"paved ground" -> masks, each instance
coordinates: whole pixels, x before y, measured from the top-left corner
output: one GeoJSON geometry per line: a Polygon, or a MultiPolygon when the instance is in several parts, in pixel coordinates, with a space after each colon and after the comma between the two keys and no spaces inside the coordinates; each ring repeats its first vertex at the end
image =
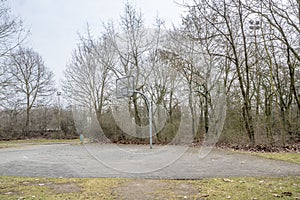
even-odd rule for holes
{"type": "Polygon", "coordinates": [[[202,149],[199,153],[199,148],[189,148],[177,146],[155,146],[151,151],[148,146],[138,145],[124,145],[118,146],[109,144],[101,145],[92,144],[86,145],[58,144],[46,145],[26,146],[15,148],[0,149],[0,175],[11,176],[52,177],[111,177],[144,178],[185,179],[196,179],[208,177],[258,176],[300,176],[300,165],[279,161],[265,159],[253,156],[218,150],[202,149]]]}

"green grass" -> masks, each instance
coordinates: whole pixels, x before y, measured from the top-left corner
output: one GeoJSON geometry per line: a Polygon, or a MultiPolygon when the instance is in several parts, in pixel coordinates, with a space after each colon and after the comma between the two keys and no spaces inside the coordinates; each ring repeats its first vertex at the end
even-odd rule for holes
{"type": "Polygon", "coordinates": [[[52,200],[57,199],[121,199],[124,197],[128,199],[134,199],[145,195],[145,199],[235,199],[239,200],[248,199],[299,199],[300,197],[300,177],[290,177],[272,178],[268,177],[262,178],[236,178],[224,179],[220,178],[196,180],[152,180],[130,179],[105,179],[101,178],[83,179],[73,179],[33,178],[11,177],[0,177],[0,199],[7,200],[14,199],[48,199],[52,200]],[[139,188],[137,186],[142,184],[139,188]]]}
{"type": "Polygon", "coordinates": [[[277,199],[278,197],[282,197],[279,199],[294,199],[300,197],[300,178],[235,178],[233,179],[223,180],[217,179],[208,179],[201,181],[203,185],[199,184],[202,191],[208,195],[208,199],[267,199],[277,199]]]}
{"type": "Polygon", "coordinates": [[[279,160],[285,161],[293,163],[300,164],[300,153],[252,153],[257,156],[266,158],[270,159],[279,160]]]}
{"type": "Polygon", "coordinates": [[[34,178],[12,177],[0,177],[0,199],[5,199],[9,200],[16,199],[50,199],[48,200],[64,199],[113,199],[111,193],[110,193],[112,189],[125,181],[121,179],[72,179],[34,178]]]}
{"type": "Polygon", "coordinates": [[[0,148],[6,148],[22,146],[27,145],[36,145],[47,144],[64,143],[69,143],[78,144],[80,143],[79,139],[70,139],[72,140],[66,139],[31,139],[27,140],[18,140],[4,141],[0,141],[0,148]]]}
{"type": "MultiPolygon", "coordinates": [[[[232,152],[245,154],[252,155],[260,157],[269,159],[276,160],[284,161],[292,163],[300,164],[300,153],[294,152],[279,152],[281,153],[275,152],[255,152],[239,150],[229,150],[230,151],[232,152]]],[[[224,150],[227,151],[229,151],[228,150],[224,150]]]]}

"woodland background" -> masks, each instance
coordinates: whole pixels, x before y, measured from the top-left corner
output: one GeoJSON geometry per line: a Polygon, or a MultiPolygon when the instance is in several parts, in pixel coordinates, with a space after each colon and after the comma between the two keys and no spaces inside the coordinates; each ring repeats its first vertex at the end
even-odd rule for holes
{"type": "MultiPolygon", "coordinates": [[[[199,0],[189,5],[183,5],[186,9],[186,15],[182,17],[181,26],[165,29],[163,19],[157,18],[152,27],[145,27],[142,12],[133,5],[126,2],[119,21],[103,22],[100,26],[105,31],[100,35],[92,35],[88,25],[85,33],[79,35],[79,42],[65,71],[65,75],[59,89],[54,83],[53,72],[46,67],[41,56],[33,49],[25,45],[27,30],[19,19],[15,18],[4,1],[0,1],[0,139],[5,140],[37,137],[54,138],[78,138],[80,131],[76,128],[73,114],[74,109],[83,111],[87,123],[91,115],[95,115],[105,134],[113,142],[136,143],[146,143],[148,139],[140,139],[127,135],[115,123],[112,113],[112,108],[115,103],[115,89],[116,79],[125,76],[134,76],[134,88],[150,98],[155,108],[161,107],[166,113],[166,123],[154,138],[154,143],[168,144],[176,133],[182,117],[180,102],[188,106],[193,122],[191,126],[194,143],[201,143],[209,130],[213,126],[215,97],[220,91],[226,95],[224,103],[227,108],[224,126],[218,145],[261,145],[282,146],[299,143],[300,135],[300,0],[290,0],[282,1],[276,0],[226,1],[199,0]],[[183,90],[186,94],[184,102],[181,95],[183,90]],[[61,98],[65,99],[68,103],[61,104],[61,98]]],[[[144,126],[148,123],[146,102],[137,94],[127,100],[132,118],[137,125],[144,126]]]]}

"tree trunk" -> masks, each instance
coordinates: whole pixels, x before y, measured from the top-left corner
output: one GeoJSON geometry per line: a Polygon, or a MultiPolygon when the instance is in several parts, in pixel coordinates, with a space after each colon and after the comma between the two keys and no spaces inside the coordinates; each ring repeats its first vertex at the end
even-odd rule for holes
{"type": "Polygon", "coordinates": [[[194,137],[196,136],[195,129],[195,120],[196,122],[195,118],[195,114],[193,102],[192,95],[191,87],[190,89],[189,96],[189,105],[192,118],[192,125],[191,123],[192,127],[192,136],[194,137]]]}
{"type": "Polygon", "coordinates": [[[30,97],[31,96],[27,95],[27,100],[26,115],[25,130],[24,136],[26,137],[29,131],[30,121],[30,108],[31,110],[30,105],[30,97]]]}
{"type": "Polygon", "coordinates": [[[208,93],[206,90],[206,95],[204,97],[205,101],[204,110],[204,120],[205,128],[205,132],[207,135],[209,128],[209,123],[208,108],[209,108],[208,103],[208,93]]]}
{"type": "Polygon", "coordinates": [[[250,143],[253,147],[254,146],[256,141],[255,140],[255,136],[253,124],[252,111],[251,107],[247,101],[244,102],[243,111],[243,118],[245,123],[245,127],[247,132],[248,138],[249,136],[250,143]]]}
{"type": "Polygon", "coordinates": [[[137,99],[136,95],[133,96],[134,111],[135,123],[139,126],[141,126],[141,120],[139,115],[137,99]]]}
{"type": "Polygon", "coordinates": [[[269,144],[273,144],[274,142],[272,130],[272,105],[273,95],[271,94],[269,95],[267,91],[265,94],[265,109],[266,123],[267,139],[269,144]]]}

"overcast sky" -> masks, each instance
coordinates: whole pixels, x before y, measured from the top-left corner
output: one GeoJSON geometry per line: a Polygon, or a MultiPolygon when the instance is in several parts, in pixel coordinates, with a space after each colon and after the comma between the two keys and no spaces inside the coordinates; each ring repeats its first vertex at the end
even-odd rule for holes
{"type": "MultiPolygon", "coordinates": [[[[76,46],[78,39],[77,33],[85,33],[87,23],[89,23],[93,34],[96,35],[102,31],[101,26],[102,22],[108,22],[109,20],[118,21],[124,9],[125,0],[11,0],[7,2],[11,8],[12,14],[18,17],[24,21],[25,28],[30,29],[30,36],[26,43],[39,53],[43,58],[47,67],[48,67],[55,73],[55,77],[58,83],[63,76],[63,71],[66,65],[70,61],[72,51],[76,46]]],[[[172,23],[176,24],[180,24],[180,16],[184,9],[176,4],[175,1],[181,3],[185,0],[128,0],[139,9],[142,11],[145,21],[147,27],[151,27],[154,23],[156,16],[164,19],[167,26],[171,26],[172,23]]]]}

